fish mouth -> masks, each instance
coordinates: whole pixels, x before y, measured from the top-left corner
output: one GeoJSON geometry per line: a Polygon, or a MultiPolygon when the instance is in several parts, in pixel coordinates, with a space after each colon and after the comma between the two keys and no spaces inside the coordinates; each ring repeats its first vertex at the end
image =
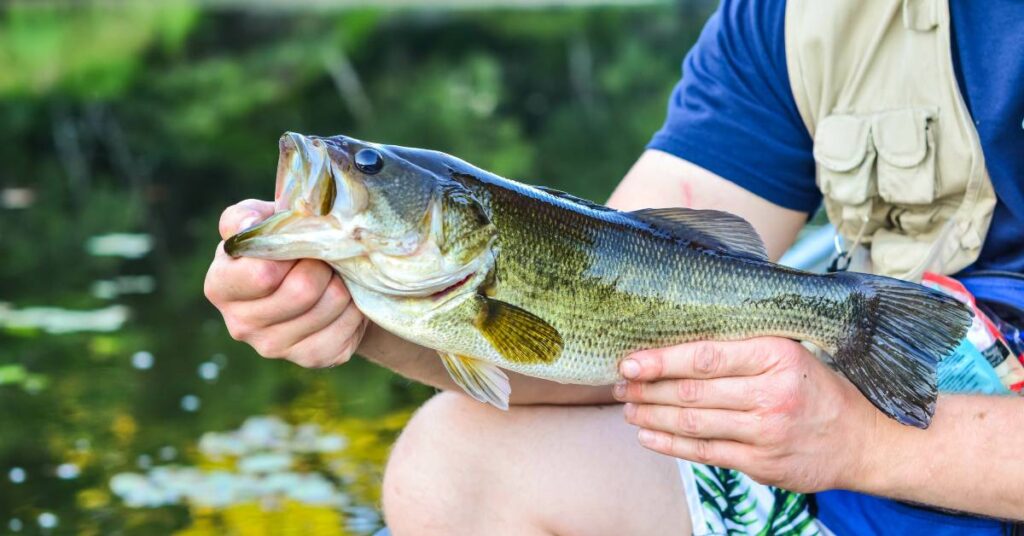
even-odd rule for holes
{"type": "Polygon", "coordinates": [[[287,132],[279,139],[279,157],[275,189],[275,208],[278,212],[292,210],[310,215],[325,216],[332,213],[340,217],[351,217],[366,207],[366,191],[352,175],[351,171],[353,166],[348,138],[339,136],[332,139],[287,132]]]}
{"type": "Polygon", "coordinates": [[[293,213],[287,212],[285,213],[276,213],[269,218],[246,229],[232,236],[225,241],[224,246],[225,252],[234,257],[238,257],[245,254],[249,244],[260,237],[271,234],[274,229],[280,226],[288,220],[295,217],[293,213]]]}
{"type": "Polygon", "coordinates": [[[364,255],[367,251],[364,245],[353,237],[351,232],[331,221],[323,221],[289,211],[272,214],[269,218],[246,229],[227,239],[224,244],[225,253],[233,257],[249,257],[267,260],[292,260],[304,258],[312,258],[331,262],[364,255]]]}
{"type": "Polygon", "coordinates": [[[329,147],[325,139],[286,131],[279,141],[279,156],[275,192],[275,215],[231,237],[224,244],[225,252],[234,257],[244,256],[273,260],[290,260],[302,258],[313,258],[330,261],[340,260],[364,254],[365,249],[356,238],[358,234],[353,218],[366,207],[366,190],[350,176],[351,161],[344,146],[340,148],[329,147]]]}

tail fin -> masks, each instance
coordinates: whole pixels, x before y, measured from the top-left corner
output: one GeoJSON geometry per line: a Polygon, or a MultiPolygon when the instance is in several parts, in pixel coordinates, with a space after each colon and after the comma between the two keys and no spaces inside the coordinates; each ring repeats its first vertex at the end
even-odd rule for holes
{"type": "Polygon", "coordinates": [[[934,413],[937,394],[937,362],[956,348],[970,325],[973,314],[966,306],[951,296],[916,284],[885,277],[854,273],[836,273],[833,277],[847,281],[856,288],[854,302],[856,315],[848,332],[840,341],[833,357],[837,366],[876,407],[899,422],[921,428],[927,428],[934,413]]]}

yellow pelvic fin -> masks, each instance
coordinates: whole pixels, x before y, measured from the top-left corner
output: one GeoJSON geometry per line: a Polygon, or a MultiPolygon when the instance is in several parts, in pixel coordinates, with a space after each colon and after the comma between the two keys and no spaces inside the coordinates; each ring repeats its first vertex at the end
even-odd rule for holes
{"type": "Polygon", "coordinates": [[[477,320],[477,327],[483,335],[504,358],[511,362],[523,364],[544,364],[554,362],[561,354],[563,347],[563,341],[559,332],[549,324],[531,313],[513,305],[481,296],[484,306],[477,320]]]}
{"type": "Polygon", "coordinates": [[[438,351],[439,355],[453,380],[468,394],[476,400],[490,404],[502,410],[507,410],[511,389],[508,378],[502,370],[493,364],[480,360],[445,352],[438,351]]]}

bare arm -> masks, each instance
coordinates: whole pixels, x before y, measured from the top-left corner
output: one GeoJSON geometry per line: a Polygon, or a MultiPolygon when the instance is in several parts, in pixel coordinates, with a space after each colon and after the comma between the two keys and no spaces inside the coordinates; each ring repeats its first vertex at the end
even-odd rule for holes
{"type": "Polygon", "coordinates": [[[933,423],[928,430],[920,430],[899,425],[878,415],[878,423],[872,438],[872,448],[864,453],[861,475],[852,475],[847,487],[863,492],[998,517],[1024,521],[1024,465],[1021,461],[1021,446],[1024,442],[1024,399],[1013,397],[951,395],[940,397],[933,423]]]}
{"type": "Polygon", "coordinates": [[[798,233],[806,222],[807,214],[776,205],[699,166],[664,152],[647,150],[614,191],[607,205],[622,210],[635,210],[643,208],[682,207],[723,210],[738,215],[751,223],[766,244],[770,258],[777,259],[792,245],[798,233]]]}
{"type": "MultiPolygon", "coordinates": [[[[406,377],[442,389],[457,389],[433,351],[404,340],[373,325],[354,307],[341,279],[320,261],[279,262],[229,258],[220,246],[207,276],[206,293],[211,302],[220,309],[232,336],[253,346],[263,357],[284,358],[308,367],[332,366],[345,362],[355,352],[406,377]]],[[[716,175],[679,158],[654,150],[643,154],[612,195],[609,206],[626,210],[654,207],[677,206],[726,210],[748,219],[765,240],[774,259],[791,244],[807,215],[774,205],[716,175]]],[[[591,404],[612,402],[610,387],[565,385],[509,373],[512,389],[511,404],[591,404]]],[[[220,231],[224,239],[250,224],[249,218],[265,218],[273,211],[270,203],[249,200],[229,208],[222,217],[220,231]]]]}

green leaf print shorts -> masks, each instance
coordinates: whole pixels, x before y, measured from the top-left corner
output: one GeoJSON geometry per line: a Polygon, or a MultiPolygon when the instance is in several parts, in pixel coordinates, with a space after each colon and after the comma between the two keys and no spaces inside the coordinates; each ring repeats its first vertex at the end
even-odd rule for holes
{"type": "Polygon", "coordinates": [[[775,536],[831,536],[830,532],[812,516],[806,495],[758,483],[748,476],[736,470],[724,469],[682,460],[677,460],[686,495],[694,536],[724,535],[729,536],[752,535],[775,536]]]}

